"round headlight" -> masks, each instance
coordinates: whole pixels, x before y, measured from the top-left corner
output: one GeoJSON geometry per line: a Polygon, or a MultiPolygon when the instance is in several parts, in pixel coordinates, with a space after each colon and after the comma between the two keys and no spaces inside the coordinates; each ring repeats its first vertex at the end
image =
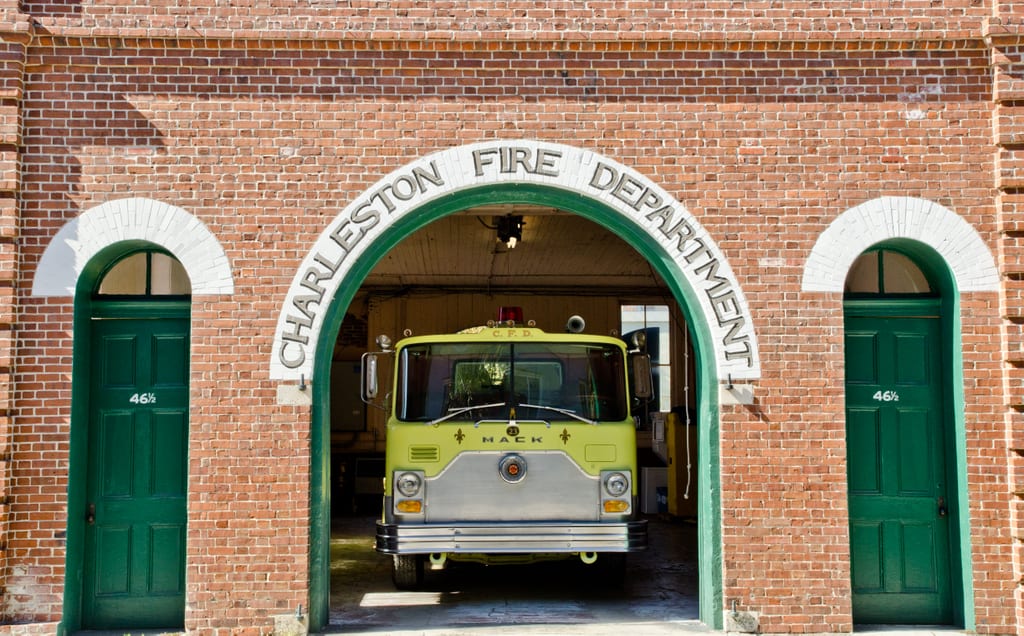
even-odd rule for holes
{"type": "Polygon", "coordinates": [[[605,489],[611,496],[618,497],[624,495],[629,488],[629,480],[623,473],[612,473],[606,478],[605,485],[605,489]]]}
{"type": "Polygon", "coordinates": [[[406,497],[411,497],[416,495],[419,491],[422,485],[422,480],[418,474],[410,472],[406,472],[397,476],[395,483],[396,488],[400,494],[406,497]]]}

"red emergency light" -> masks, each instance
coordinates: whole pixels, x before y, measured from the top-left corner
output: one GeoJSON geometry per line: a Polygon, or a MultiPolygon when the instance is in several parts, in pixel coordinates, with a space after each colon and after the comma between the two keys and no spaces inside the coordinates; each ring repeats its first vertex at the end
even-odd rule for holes
{"type": "Polygon", "coordinates": [[[523,311],[521,307],[513,306],[503,306],[499,308],[498,317],[498,322],[501,323],[509,323],[508,322],[520,324],[523,322],[523,311]]]}

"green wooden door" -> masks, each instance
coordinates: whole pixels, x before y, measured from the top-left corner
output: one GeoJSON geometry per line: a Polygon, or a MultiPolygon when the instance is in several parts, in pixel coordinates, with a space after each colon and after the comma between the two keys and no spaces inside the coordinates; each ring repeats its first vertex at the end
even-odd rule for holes
{"type": "Polygon", "coordinates": [[[850,531],[854,621],[858,623],[945,624],[952,623],[949,535],[949,505],[945,474],[945,442],[941,387],[942,361],[939,318],[926,316],[854,316],[846,315],[846,398],[850,531]]]}
{"type": "Polygon", "coordinates": [[[187,475],[189,322],[186,318],[93,320],[86,520],[83,589],[83,628],[181,627],[184,619],[184,561],[186,518],[186,479],[187,475]]]}

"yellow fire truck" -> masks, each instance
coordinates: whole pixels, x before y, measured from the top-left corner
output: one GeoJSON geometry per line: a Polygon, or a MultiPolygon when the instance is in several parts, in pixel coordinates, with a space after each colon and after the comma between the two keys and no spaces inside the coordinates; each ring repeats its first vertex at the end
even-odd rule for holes
{"type": "Polygon", "coordinates": [[[454,334],[406,337],[392,349],[388,338],[377,338],[382,350],[363,356],[362,398],[371,403],[383,397],[388,409],[383,514],[377,525],[376,550],[393,557],[393,581],[399,589],[414,589],[422,583],[425,568],[442,569],[447,561],[518,562],[577,556],[585,563],[602,563],[615,577],[624,574],[626,553],[647,548],[647,522],[637,518],[636,426],[630,412],[631,398],[646,399],[651,395],[651,366],[639,337],[631,350],[616,337],[583,335],[584,321],[574,315],[563,333],[547,333],[531,324],[522,324],[521,310],[502,310],[500,321],[454,334]],[[394,356],[392,383],[386,396],[378,375],[384,356],[394,356]]]}

